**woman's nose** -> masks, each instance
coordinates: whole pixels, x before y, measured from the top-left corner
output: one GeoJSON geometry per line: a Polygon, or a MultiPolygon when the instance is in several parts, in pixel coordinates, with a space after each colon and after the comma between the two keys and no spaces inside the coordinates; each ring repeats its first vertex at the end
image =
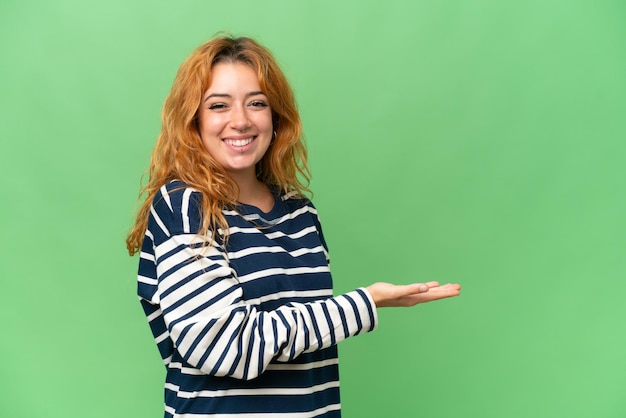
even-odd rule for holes
{"type": "Polygon", "coordinates": [[[245,109],[241,107],[235,107],[232,112],[231,125],[233,128],[239,131],[244,131],[250,127],[250,120],[245,109]]]}

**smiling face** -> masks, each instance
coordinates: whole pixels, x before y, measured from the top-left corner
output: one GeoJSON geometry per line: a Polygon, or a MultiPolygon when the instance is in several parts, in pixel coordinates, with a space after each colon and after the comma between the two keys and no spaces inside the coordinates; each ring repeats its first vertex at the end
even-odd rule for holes
{"type": "Polygon", "coordinates": [[[215,64],[212,69],[212,81],[202,98],[202,102],[198,113],[199,131],[204,145],[212,157],[237,181],[248,176],[256,176],[256,164],[261,160],[271,143],[273,130],[271,110],[267,98],[260,88],[256,72],[248,65],[239,62],[215,64]]]}

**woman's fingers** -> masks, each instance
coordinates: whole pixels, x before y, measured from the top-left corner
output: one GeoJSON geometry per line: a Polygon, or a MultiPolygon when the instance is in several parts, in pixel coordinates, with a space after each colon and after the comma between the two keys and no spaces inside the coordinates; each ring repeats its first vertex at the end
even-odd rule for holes
{"type": "Polygon", "coordinates": [[[446,285],[430,288],[428,292],[417,294],[412,295],[411,298],[413,304],[423,303],[432,301],[456,296],[460,295],[461,286],[457,284],[446,284],[446,285]]]}
{"type": "Polygon", "coordinates": [[[439,283],[435,281],[423,283],[417,283],[406,285],[399,285],[387,284],[393,287],[396,292],[397,290],[397,297],[407,296],[409,295],[427,292],[432,288],[439,286],[439,283]]]}

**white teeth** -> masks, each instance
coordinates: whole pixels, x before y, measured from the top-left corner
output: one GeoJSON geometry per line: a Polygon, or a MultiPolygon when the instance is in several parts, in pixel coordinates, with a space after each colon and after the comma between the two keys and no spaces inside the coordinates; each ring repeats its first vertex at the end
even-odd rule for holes
{"type": "Polygon", "coordinates": [[[252,142],[254,138],[249,138],[245,139],[225,139],[225,142],[229,145],[237,147],[242,147],[252,142]]]}

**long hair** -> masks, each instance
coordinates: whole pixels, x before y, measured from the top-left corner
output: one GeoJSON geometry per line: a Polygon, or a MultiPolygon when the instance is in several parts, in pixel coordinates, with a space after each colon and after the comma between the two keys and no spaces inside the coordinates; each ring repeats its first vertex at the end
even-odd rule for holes
{"type": "Polygon", "coordinates": [[[211,84],[213,67],[218,63],[244,63],[256,71],[261,89],[267,97],[272,113],[273,129],[276,134],[268,149],[256,167],[257,178],[271,188],[303,195],[307,192],[310,175],[307,163],[307,152],[301,137],[302,133],[301,121],[293,93],[284,75],[270,52],[251,38],[223,36],[210,40],[195,50],[183,63],[179,69],[162,110],[162,128],[152,154],[147,183],[142,186],[139,199],[144,199],[137,213],[136,221],[126,240],[128,252],[131,256],[141,249],[152,202],[160,187],[174,179],[181,180],[201,193],[203,230],[208,243],[215,239],[218,229],[227,237],[228,225],[221,210],[236,205],[239,191],[236,183],[207,151],[199,134],[197,118],[202,96],[211,84]]]}

